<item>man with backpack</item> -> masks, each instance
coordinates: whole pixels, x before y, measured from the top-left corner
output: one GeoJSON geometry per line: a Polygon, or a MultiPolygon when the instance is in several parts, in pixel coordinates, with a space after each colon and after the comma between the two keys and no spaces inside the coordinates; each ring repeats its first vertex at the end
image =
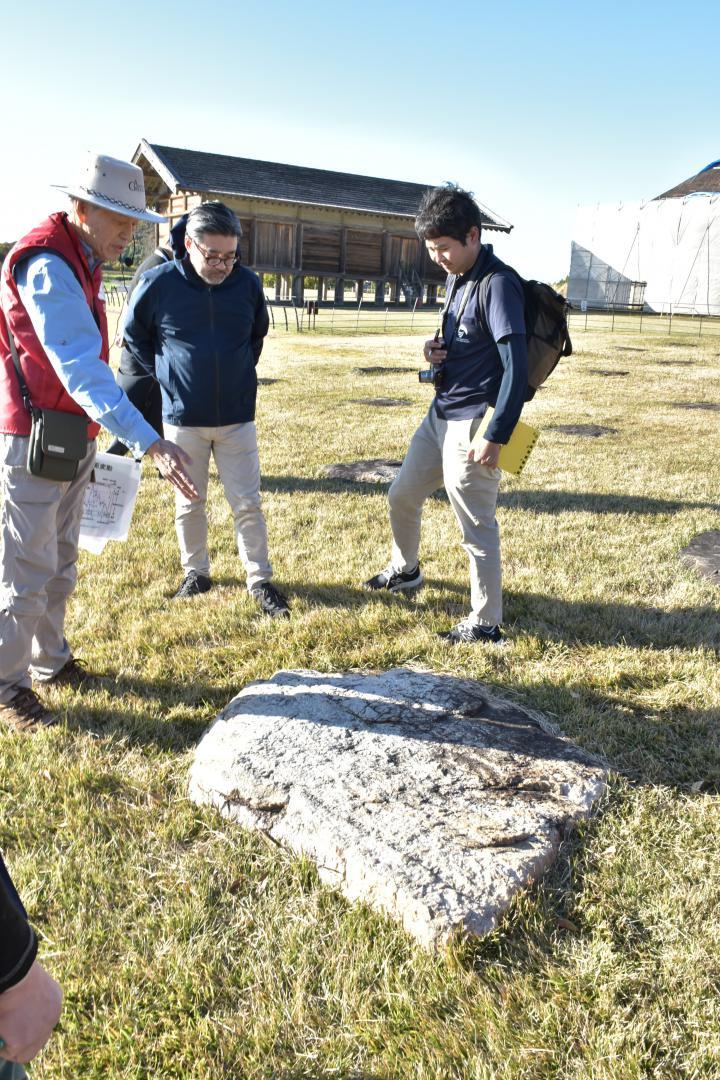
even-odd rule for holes
{"type": "Polygon", "coordinates": [[[404,463],[388,494],[393,544],[390,565],[364,583],[367,590],[393,592],[416,589],[424,582],[418,559],[422,506],[427,497],[444,484],[470,560],[471,599],[469,616],[439,636],[452,644],[501,641],[502,604],[499,532],[495,514],[500,475],[498,460],[502,445],[508,442],[522,410],[528,389],[528,366],[523,283],[517,274],[494,256],[490,245],[481,244],[481,213],[470,193],[450,184],[426,192],[414,225],[431,258],[450,274],[441,330],[424,345],[424,357],[430,363],[435,395],[427,414],[412,439],[404,463]],[[489,405],[495,410],[483,437],[478,434],[489,405]]]}

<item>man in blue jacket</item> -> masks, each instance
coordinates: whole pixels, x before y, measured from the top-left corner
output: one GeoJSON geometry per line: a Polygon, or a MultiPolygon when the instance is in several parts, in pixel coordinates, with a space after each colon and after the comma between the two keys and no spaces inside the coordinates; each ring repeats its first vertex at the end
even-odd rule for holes
{"type": "Polygon", "coordinates": [[[124,343],[146,371],[154,372],[162,391],[164,436],[192,456],[190,471],[198,496],[176,498],[176,526],[185,578],[174,596],[191,597],[211,589],[206,503],[211,452],[232,511],[239,555],[246,569],[248,590],[267,616],[289,616],[287,599],[272,585],[266,525],[261,507],[259,459],[254,419],[257,387],[256,369],[269,323],[264,297],[258,276],[238,263],[238,243],[242,228],[235,214],[221,202],[208,202],[192,210],[187,218],[184,258],[149,271],[140,281],[131,299],[124,329],[124,343]]]}

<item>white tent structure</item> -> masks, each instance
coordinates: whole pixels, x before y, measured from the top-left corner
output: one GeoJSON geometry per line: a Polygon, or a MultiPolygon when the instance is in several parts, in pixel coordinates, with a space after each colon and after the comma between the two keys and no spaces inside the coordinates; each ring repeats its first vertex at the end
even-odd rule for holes
{"type": "Polygon", "coordinates": [[[599,205],[577,208],[568,285],[568,298],[575,307],[635,309],[664,313],[720,316],[720,161],[716,161],[683,183],[649,202],[618,205],[599,205]]]}

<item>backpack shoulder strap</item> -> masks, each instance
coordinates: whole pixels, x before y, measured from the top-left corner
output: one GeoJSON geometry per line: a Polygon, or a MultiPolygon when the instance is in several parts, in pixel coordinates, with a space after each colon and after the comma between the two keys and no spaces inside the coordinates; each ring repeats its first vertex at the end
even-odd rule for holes
{"type": "Polygon", "coordinates": [[[524,280],[518,272],[511,266],[505,263],[494,255],[493,261],[490,267],[480,280],[478,296],[478,314],[483,331],[490,336],[490,329],[487,320],[487,297],[491,280],[498,271],[510,271],[518,280],[524,292],[525,288],[525,284],[524,280]]]}

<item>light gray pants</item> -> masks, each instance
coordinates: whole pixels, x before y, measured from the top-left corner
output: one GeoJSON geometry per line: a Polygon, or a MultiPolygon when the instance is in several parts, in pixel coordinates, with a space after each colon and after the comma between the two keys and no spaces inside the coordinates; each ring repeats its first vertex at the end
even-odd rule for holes
{"type": "Polygon", "coordinates": [[[495,515],[501,471],[467,461],[467,451],[481,420],[448,420],[439,419],[433,405],[413,436],[400,472],[389,490],[390,521],[393,536],[392,565],[396,571],[409,571],[418,564],[422,508],[427,497],[444,485],[461,531],[462,544],[470,557],[471,618],[482,625],[493,626],[502,622],[501,568],[499,530],[495,515]]]}
{"type": "Polygon", "coordinates": [[[260,471],[255,422],[215,427],[172,426],[164,422],[165,437],[186,451],[193,459],[188,471],[198,491],[197,499],[188,499],[176,491],[176,527],[183,569],[210,576],[210,565],[207,545],[208,529],[206,506],[211,452],[215,460],[217,471],[232,511],[238,552],[247,574],[247,589],[272,578],[272,569],[269,559],[267,530],[260,499],[260,471]]]}
{"type": "Polygon", "coordinates": [[[3,501],[0,516],[0,703],[8,703],[22,688],[31,686],[31,680],[49,679],[58,672],[72,656],[64,631],[66,604],[75,587],[79,536],[85,490],[90,478],[96,452],[96,445],[93,439],[73,481],[57,482],[30,475],[26,467],[28,437],[0,434],[0,459],[3,501]]]}

